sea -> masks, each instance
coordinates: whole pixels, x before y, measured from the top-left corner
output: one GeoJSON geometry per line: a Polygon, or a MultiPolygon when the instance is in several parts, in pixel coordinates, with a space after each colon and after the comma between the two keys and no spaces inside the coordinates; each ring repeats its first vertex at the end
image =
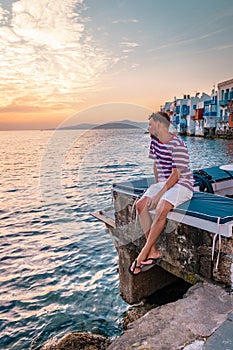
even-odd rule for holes
{"type": "MultiPolygon", "coordinates": [[[[1,146],[0,151],[0,329],[0,350],[36,350],[49,339],[60,337],[74,331],[86,331],[100,334],[114,339],[122,334],[122,321],[130,307],[119,295],[118,258],[112,239],[105,225],[91,215],[94,211],[113,207],[111,192],[113,183],[153,176],[152,161],[148,158],[149,136],[142,128],[129,129],[52,130],[14,131],[0,131],[1,146]]],[[[191,170],[233,163],[233,140],[209,139],[198,137],[182,137],[189,149],[191,170]]]]}

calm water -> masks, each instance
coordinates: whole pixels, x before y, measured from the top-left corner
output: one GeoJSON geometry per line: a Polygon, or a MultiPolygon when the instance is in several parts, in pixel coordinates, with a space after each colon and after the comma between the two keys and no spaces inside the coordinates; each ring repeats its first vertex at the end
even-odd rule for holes
{"type": "MultiPolygon", "coordinates": [[[[111,337],[120,336],[122,317],[129,307],[119,296],[119,287],[117,270],[118,260],[111,238],[103,225],[91,216],[90,212],[111,206],[111,183],[152,175],[152,162],[146,157],[150,138],[142,129],[136,130],[106,130],[74,131],[22,131],[0,132],[1,147],[0,166],[1,175],[0,239],[0,348],[5,350],[10,349],[22,350],[35,349],[49,338],[78,330],[95,332],[111,337]]],[[[191,153],[191,165],[193,169],[229,163],[233,163],[233,140],[211,140],[187,137],[185,140],[191,153]]]]}

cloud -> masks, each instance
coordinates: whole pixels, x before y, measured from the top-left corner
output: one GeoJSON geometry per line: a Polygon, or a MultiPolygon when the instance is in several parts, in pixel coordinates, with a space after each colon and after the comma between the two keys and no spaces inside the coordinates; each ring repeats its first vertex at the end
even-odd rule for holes
{"type": "Polygon", "coordinates": [[[0,113],[32,113],[43,112],[44,110],[44,108],[39,106],[33,106],[23,105],[13,104],[4,108],[0,108],[0,113]]]}
{"type": "Polygon", "coordinates": [[[121,23],[125,24],[132,23],[136,23],[140,22],[136,19],[118,19],[120,20],[115,20],[111,23],[116,24],[123,24],[121,23]]]}
{"type": "Polygon", "coordinates": [[[8,11],[3,9],[0,3],[0,23],[4,24],[7,23],[8,19],[8,15],[9,15],[8,11]]]}
{"type": "Polygon", "coordinates": [[[122,47],[123,46],[129,48],[133,48],[141,46],[137,43],[135,42],[129,42],[125,41],[120,43],[122,47]]]}
{"type": "Polygon", "coordinates": [[[233,44],[228,44],[224,45],[216,45],[212,46],[212,47],[197,51],[196,54],[201,54],[209,52],[219,51],[224,52],[222,51],[228,50],[233,48],[233,44]]]}
{"type": "Polygon", "coordinates": [[[13,3],[11,13],[7,12],[0,6],[0,20],[2,24],[0,28],[0,48],[1,106],[5,107],[16,104],[25,99],[33,106],[39,103],[48,106],[59,104],[76,104],[84,99],[85,94],[90,91],[95,91],[101,75],[108,67],[110,59],[105,51],[98,47],[93,39],[86,30],[85,25],[88,20],[83,14],[84,8],[83,0],[20,0],[13,3]],[[9,21],[9,27],[5,24],[9,21]]]}
{"type": "MultiPolygon", "coordinates": [[[[135,42],[124,41],[120,43],[121,48],[122,46],[122,51],[125,55],[126,52],[127,54],[130,53],[132,53],[136,50],[134,49],[140,46],[139,44],[135,42]]],[[[125,56],[120,59],[128,59],[128,56],[125,56]]]]}
{"type": "Polygon", "coordinates": [[[195,36],[188,38],[183,39],[179,38],[171,38],[173,39],[165,44],[164,44],[148,50],[148,52],[152,52],[165,49],[179,46],[183,46],[187,45],[192,44],[195,42],[198,42],[196,43],[203,41],[208,40],[212,37],[216,36],[216,35],[225,31],[226,31],[226,28],[221,28],[221,29],[198,36],[195,36]]]}
{"type": "Polygon", "coordinates": [[[141,66],[139,65],[141,64],[136,63],[132,65],[131,67],[132,69],[136,69],[141,66]]]}

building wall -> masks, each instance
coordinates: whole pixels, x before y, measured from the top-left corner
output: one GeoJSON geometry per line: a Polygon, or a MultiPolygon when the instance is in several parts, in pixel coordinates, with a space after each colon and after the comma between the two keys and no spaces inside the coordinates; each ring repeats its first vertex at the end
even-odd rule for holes
{"type": "Polygon", "coordinates": [[[223,124],[222,126],[225,127],[229,127],[231,124],[229,119],[230,115],[230,111],[228,109],[228,104],[230,100],[233,100],[233,78],[229,80],[225,81],[218,84],[218,102],[219,100],[218,109],[219,122],[223,124]]]}

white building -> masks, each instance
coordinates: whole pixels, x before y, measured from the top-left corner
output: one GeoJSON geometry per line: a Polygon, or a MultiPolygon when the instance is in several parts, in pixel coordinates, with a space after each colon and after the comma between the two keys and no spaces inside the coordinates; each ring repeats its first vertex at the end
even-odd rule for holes
{"type": "Polygon", "coordinates": [[[198,93],[193,97],[189,98],[189,99],[187,102],[187,104],[189,109],[189,113],[186,117],[187,123],[187,128],[186,133],[189,135],[195,135],[196,126],[195,117],[196,107],[198,103],[199,99],[199,93],[198,93]]]}
{"type": "Polygon", "coordinates": [[[207,135],[209,135],[210,136],[215,134],[216,127],[218,119],[217,110],[217,106],[218,102],[217,97],[217,91],[213,87],[210,97],[209,95],[209,99],[204,101],[204,110],[203,114],[204,120],[204,136],[207,135]]]}
{"type": "Polygon", "coordinates": [[[210,96],[204,93],[203,92],[200,98],[198,93],[192,97],[189,95],[185,95],[180,99],[174,98],[173,102],[166,102],[162,109],[166,111],[171,117],[172,124],[176,127],[178,134],[186,134],[192,136],[196,135],[203,136],[204,134],[204,122],[203,118],[204,106],[205,101],[210,100],[210,96]]]}
{"type": "Polygon", "coordinates": [[[170,115],[173,126],[175,127],[178,133],[196,136],[204,136],[224,133],[225,134],[233,134],[233,79],[232,79],[222,82],[217,85],[217,92],[214,87],[210,95],[203,93],[200,97],[200,93],[196,93],[196,95],[192,97],[189,95],[185,95],[181,98],[177,99],[175,96],[173,101],[164,103],[166,104],[161,109],[165,111],[170,115]]]}

